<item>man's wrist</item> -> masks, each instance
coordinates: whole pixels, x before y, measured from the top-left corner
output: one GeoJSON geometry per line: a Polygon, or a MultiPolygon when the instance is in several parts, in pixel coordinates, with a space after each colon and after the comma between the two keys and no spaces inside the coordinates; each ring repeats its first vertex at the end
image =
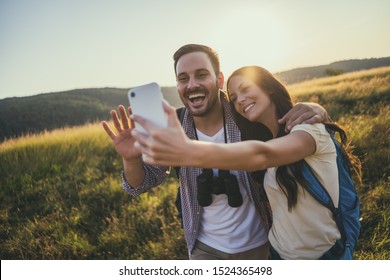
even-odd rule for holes
{"type": "Polygon", "coordinates": [[[141,164],[143,163],[142,156],[141,154],[139,157],[132,158],[128,159],[124,159],[123,157],[123,161],[124,165],[130,165],[130,166],[132,165],[141,164]]]}

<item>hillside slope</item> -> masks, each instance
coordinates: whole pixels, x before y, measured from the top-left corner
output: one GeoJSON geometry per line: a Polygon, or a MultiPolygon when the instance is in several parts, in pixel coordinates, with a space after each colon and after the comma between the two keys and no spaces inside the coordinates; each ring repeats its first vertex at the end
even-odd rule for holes
{"type": "MultiPolygon", "coordinates": [[[[106,88],[97,88],[95,89],[77,89],[69,91],[35,95],[36,96],[7,98],[0,101],[0,142],[6,138],[15,137],[31,133],[38,133],[45,130],[49,131],[58,128],[75,126],[97,121],[108,120],[110,117],[109,112],[120,104],[128,105],[127,93],[128,89],[106,88]]],[[[176,88],[162,87],[163,96],[173,105],[180,106],[181,102],[178,100],[176,88]]]]}
{"type": "Polygon", "coordinates": [[[300,82],[316,78],[326,77],[330,75],[334,75],[338,74],[370,69],[383,67],[390,66],[390,57],[386,57],[382,58],[358,59],[347,60],[330,63],[332,64],[310,67],[304,67],[281,72],[275,74],[280,80],[287,84],[299,83],[300,82]]]}

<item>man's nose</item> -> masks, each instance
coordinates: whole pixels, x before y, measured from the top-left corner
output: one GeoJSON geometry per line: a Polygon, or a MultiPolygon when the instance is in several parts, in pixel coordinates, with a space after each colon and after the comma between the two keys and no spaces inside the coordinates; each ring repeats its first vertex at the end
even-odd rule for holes
{"type": "Polygon", "coordinates": [[[188,84],[187,87],[190,88],[195,88],[199,86],[199,85],[198,81],[194,78],[189,78],[188,84]]]}

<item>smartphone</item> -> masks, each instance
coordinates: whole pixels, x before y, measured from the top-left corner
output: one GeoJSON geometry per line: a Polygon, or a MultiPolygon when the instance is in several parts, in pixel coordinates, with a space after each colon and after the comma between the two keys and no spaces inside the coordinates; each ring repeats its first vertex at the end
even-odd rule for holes
{"type": "MultiPolygon", "coordinates": [[[[167,127],[167,120],[164,112],[162,103],[163,101],[163,97],[160,86],[155,82],[147,84],[143,85],[133,88],[128,91],[128,97],[130,105],[132,109],[133,114],[138,115],[150,121],[155,125],[159,127],[167,127]]],[[[135,129],[139,132],[146,134],[148,134],[146,130],[142,126],[135,122],[135,129]]]]}

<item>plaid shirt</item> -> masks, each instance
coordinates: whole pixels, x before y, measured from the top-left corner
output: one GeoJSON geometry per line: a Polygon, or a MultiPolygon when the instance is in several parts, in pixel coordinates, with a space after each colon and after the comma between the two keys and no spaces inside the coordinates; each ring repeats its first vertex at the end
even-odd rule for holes
{"type": "MultiPolygon", "coordinates": [[[[202,172],[202,168],[180,167],[180,172],[179,176],[181,193],[183,227],[188,249],[191,252],[195,244],[200,228],[202,208],[198,203],[197,198],[197,187],[196,178],[202,172]]],[[[253,204],[254,204],[264,227],[269,231],[269,204],[265,199],[260,197],[259,186],[249,175],[249,173],[242,171],[238,171],[237,179],[245,186],[253,204]]],[[[162,183],[167,175],[168,167],[144,165],[145,175],[143,183],[137,187],[129,186],[122,172],[123,188],[132,196],[137,196],[162,183]]],[[[225,96],[221,91],[221,98],[225,113],[227,133],[227,138],[230,143],[241,141],[241,133],[233,118],[230,106],[225,96]]],[[[193,119],[188,110],[185,110],[182,126],[187,135],[191,139],[196,139],[194,130],[193,119]]]]}

